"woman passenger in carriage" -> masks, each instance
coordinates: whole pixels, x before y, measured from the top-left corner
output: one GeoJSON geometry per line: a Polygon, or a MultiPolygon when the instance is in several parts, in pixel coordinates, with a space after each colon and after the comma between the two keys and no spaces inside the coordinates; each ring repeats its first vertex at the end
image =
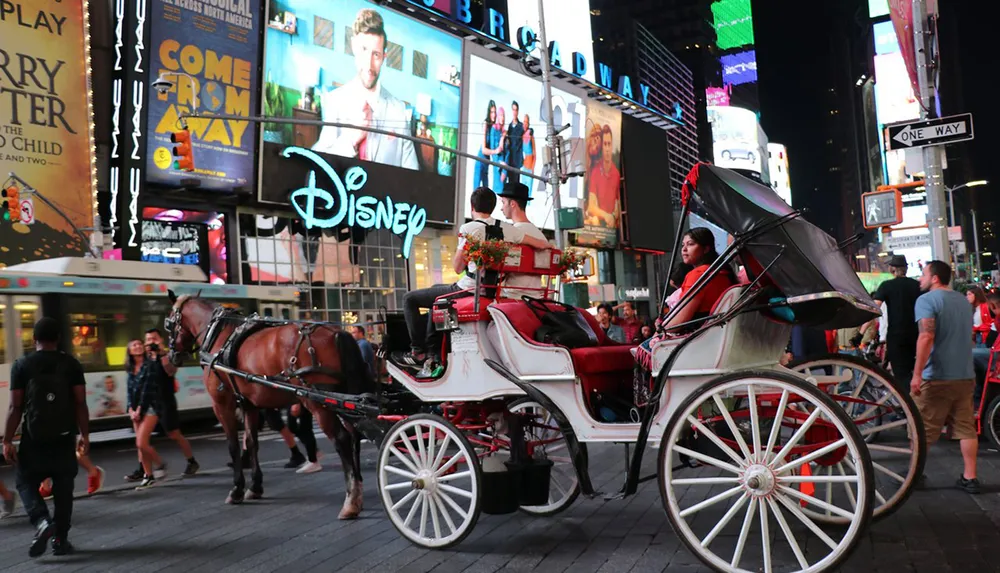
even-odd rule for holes
{"type": "MultiPolygon", "coordinates": [[[[716,303],[727,289],[735,283],[732,272],[728,267],[724,267],[700,289],[691,301],[684,304],[666,326],[666,330],[678,333],[693,330],[693,325],[679,326],[690,321],[708,317],[716,303]]],[[[689,230],[683,237],[681,255],[683,262],[694,267],[685,275],[681,288],[681,301],[685,298],[689,292],[719,256],[715,247],[715,237],[709,229],[704,227],[697,227],[689,230]]]]}

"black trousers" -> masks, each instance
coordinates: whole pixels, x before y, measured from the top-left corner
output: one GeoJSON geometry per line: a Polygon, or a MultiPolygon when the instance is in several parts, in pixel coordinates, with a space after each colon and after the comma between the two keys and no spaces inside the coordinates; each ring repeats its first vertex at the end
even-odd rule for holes
{"type": "MultiPolygon", "coordinates": [[[[317,462],[317,444],[313,430],[313,415],[306,407],[300,406],[300,416],[292,416],[290,408],[286,410],[288,421],[287,426],[303,445],[306,449],[308,461],[317,462]]],[[[272,431],[280,432],[286,425],[281,415],[281,411],[277,409],[263,409],[261,413],[260,423],[262,428],[265,421],[272,431]]]]}
{"type": "Polygon", "coordinates": [[[895,340],[891,332],[888,336],[888,341],[886,345],[886,356],[892,369],[894,377],[897,383],[897,388],[907,393],[912,378],[915,365],[916,343],[916,339],[910,340],[905,338],[900,340],[898,336],[895,340]]]}
{"type": "Polygon", "coordinates": [[[19,449],[16,476],[16,486],[23,505],[32,525],[37,526],[43,519],[52,521],[46,502],[39,493],[39,487],[44,480],[51,478],[56,536],[65,539],[71,527],[74,484],[78,471],[74,445],[44,446],[22,442],[19,449]]]}

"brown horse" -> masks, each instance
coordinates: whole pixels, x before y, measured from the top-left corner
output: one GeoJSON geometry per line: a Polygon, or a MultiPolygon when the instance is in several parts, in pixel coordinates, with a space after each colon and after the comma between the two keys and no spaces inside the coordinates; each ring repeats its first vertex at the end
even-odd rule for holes
{"type": "MultiPolygon", "coordinates": [[[[349,334],[323,325],[290,323],[265,328],[252,333],[240,344],[231,366],[240,372],[268,377],[284,376],[297,385],[326,386],[338,392],[357,394],[371,388],[371,379],[356,342],[349,334]]],[[[239,405],[244,410],[244,429],[253,472],[249,499],[259,499],[263,494],[263,478],[258,456],[258,409],[287,407],[299,400],[294,393],[258,384],[205,367],[203,381],[213,403],[214,413],[225,431],[234,474],[234,484],[225,503],[236,504],[243,502],[245,491],[236,410],[239,405]]],[[[226,317],[217,304],[190,295],[176,296],[172,291],[168,293],[173,307],[165,325],[170,337],[171,360],[177,363],[197,345],[205,352],[213,355],[221,351],[237,327],[244,322],[240,317],[226,317]],[[204,348],[207,337],[211,348],[204,348]]],[[[347,493],[339,519],[357,518],[363,507],[360,462],[360,434],[352,425],[318,403],[303,398],[302,404],[313,413],[327,437],[334,443],[343,465],[347,493]]]]}

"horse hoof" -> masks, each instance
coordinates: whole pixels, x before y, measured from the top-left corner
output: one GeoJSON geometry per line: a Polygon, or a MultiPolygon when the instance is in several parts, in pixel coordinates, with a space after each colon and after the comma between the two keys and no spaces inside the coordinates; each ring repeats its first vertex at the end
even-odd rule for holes
{"type": "Polygon", "coordinates": [[[259,491],[259,492],[251,490],[247,495],[247,499],[252,500],[257,500],[262,499],[263,495],[263,491],[259,491]]]}
{"type": "Polygon", "coordinates": [[[243,503],[244,499],[244,494],[240,493],[241,494],[236,494],[230,493],[227,497],[226,504],[231,505],[238,505],[243,503]]]}
{"type": "Polygon", "coordinates": [[[338,518],[340,520],[352,520],[357,518],[360,513],[360,509],[351,509],[345,508],[339,513],[338,518]]]}

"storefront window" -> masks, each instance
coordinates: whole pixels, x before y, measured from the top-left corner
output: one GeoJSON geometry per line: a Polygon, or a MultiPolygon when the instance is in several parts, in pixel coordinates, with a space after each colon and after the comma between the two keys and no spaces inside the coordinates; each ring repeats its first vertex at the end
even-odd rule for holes
{"type": "Polygon", "coordinates": [[[438,284],[451,284],[457,282],[461,275],[454,272],[453,265],[454,254],[458,244],[458,237],[452,234],[443,232],[435,236],[431,233],[425,233],[426,237],[417,237],[414,241],[414,272],[416,288],[425,288],[438,284]]]}
{"type": "MultiPolygon", "coordinates": [[[[306,320],[327,321],[338,324],[375,321],[382,306],[389,312],[400,312],[402,296],[408,290],[407,271],[408,261],[401,255],[402,239],[388,231],[336,230],[306,230],[298,220],[287,217],[241,214],[239,218],[242,258],[241,264],[244,284],[271,285],[301,285],[300,317],[306,320]]],[[[381,335],[380,328],[369,327],[370,338],[378,342],[381,335]]],[[[417,257],[416,243],[411,256],[417,257]]]]}
{"type": "Polygon", "coordinates": [[[597,275],[599,284],[615,284],[616,280],[615,281],[614,251],[606,250],[597,251],[597,275]]]}

